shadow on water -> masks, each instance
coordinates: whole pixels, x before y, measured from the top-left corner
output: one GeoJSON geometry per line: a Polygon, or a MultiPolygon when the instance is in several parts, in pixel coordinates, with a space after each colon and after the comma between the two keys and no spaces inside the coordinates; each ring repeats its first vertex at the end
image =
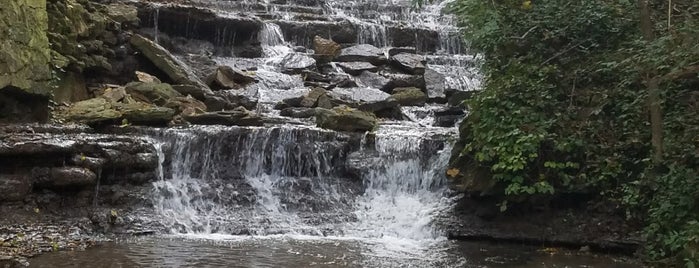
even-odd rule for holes
{"type": "Polygon", "coordinates": [[[239,267],[243,268],[262,267],[518,267],[522,268],[545,267],[597,267],[614,268],[639,267],[639,264],[615,257],[594,255],[570,251],[550,249],[544,251],[537,247],[474,242],[452,241],[437,241],[428,245],[401,245],[401,241],[381,240],[354,240],[350,238],[322,238],[306,236],[270,236],[260,237],[226,236],[209,236],[208,238],[156,237],[147,237],[105,244],[80,252],[60,252],[45,254],[31,260],[31,267],[239,267]],[[415,248],[406,249],[402,247],[423,247],[422,254],[414,254],[415,248]]]}

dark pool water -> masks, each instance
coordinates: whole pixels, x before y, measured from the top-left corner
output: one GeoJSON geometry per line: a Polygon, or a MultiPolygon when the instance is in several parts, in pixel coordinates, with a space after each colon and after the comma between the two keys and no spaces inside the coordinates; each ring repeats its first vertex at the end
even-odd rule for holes
{"type": "Polygon", "coordinates": [[[538,247],[514,245],[455,241],[414,241],[395,239],[358,240],[347,238],[325,238],[294,236],[246,237],[214,236],[209,235],[205,237],[150,237],[106,243],[83,251],[67,251],[45,254],[32,259],[30,267],[242,267],[246,268],[261,267],[523,267],[604,267],[614,268],[639,267],[640,265],[620,257],[587,254],[559,249],[545,249],[538,247]]]}

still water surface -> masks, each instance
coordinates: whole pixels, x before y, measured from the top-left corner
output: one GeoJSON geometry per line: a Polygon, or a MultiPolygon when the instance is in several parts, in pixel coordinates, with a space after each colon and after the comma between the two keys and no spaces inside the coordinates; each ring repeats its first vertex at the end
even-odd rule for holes
{"type": "Polygon", "coordinates": [[[346,238],[326,238],[293,236],[240,237],[207,235],[207,237],[148,237],[108,243],[83,251],[50,253],[42,255],[31,260],[31,267],[213,267],[235,267],[246,268],[269,267],[472,267],[519,267],[523,268],[544,267],[590,267],[623,268],[639,267],[640,265],[618,257],[584,254],[573,251],[557,250],[552,254],[551,250],[543,251],[539,247],[456,241],[447,240],[417,243],[407,240],[357,240],[346,238]]]}

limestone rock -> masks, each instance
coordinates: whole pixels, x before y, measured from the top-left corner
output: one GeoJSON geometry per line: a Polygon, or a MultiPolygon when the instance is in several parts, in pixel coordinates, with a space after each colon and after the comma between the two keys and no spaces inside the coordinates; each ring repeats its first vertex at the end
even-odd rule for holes
{"type": "Polygon", "coordinates": [[[331,58],[337,57],[341,51],[341,46],[337,43],[332,40],[326,39],[319,36],[315,36],[313,40],[313,48],[316,54],[323,55],[327,55],[331,58]]]}
{"type": "Polygon", "coordinates": [[[421,55],[416,54],[402,53],[397,54],[391,57],[391,63],[397,67],[411,74],[423,74],[425,71],[425,57],[421,55]]]}
{"type": "Polygon", "coordinates": [[[34,168],[32,171],[32,176],[37,187],[46,188],[80,187],[90,186],[96,184],[96,174],[87,168],[75,167],[55,167],[51,168],[34,168]]]}
{"type": "Polygon", "coordinates": [[[368,62],[341,62],[337,63],[337,67],[338,66],[347,73],[353,75],[360,75],[363,71],[376,72],[378,69],[378,67],[368,62]]]}
{"type": "Polygon", "coordinates": [[[0,11],[0,26],[3,36],[0,41],[0,90],[8,86],[18,88],[28,93],[46,95],[50,94],[50,87],[44,85],[51,77],[49,62],[51,58],[47,35],[48,25],[48,20],[46,6],[46,0],[14,0],[10,1],[3,1],[0,11]]]}
{"type": "Polygon", "coordinates": [[[281,64],[283,72],[287,73],[296,74],[300,73],[305,70],[315,68],[316,64],[316,60],[302,53],[289,53],[282,59],[281,64]]]}
{"type": "Polygon", "coordinates": [[[30,193],[32,186],[31,180],[24,175],[18,174],[0,174],[0,202],[5,201],[19,201],[23,200],[26,195],[30,193]]]}
{"type": "Polygon", "coordinates": [[[309,118],[315,115],[315,109],[313,108],[301,107],[291,107],[280,110],[280,114],[281,116],[285,116],[295,118],[309,118]]]}
{"type": "Polygon", "coordinates": [[[135,74],[137,78],[138,81],[146,83],[161,83],[161,82],[158,78],[154,76],[144,72],[136,71],[135,74]]]}
{"type": "Polygon", "coordinates": [[[400,105],[407,106],[423,106],[425,103],[427,98],[424,92],[418,88],[412,87],[407,88],[394,88],[392,96],[400,105]]]}
{"type": "Polygon", "coordinates": [[[113,121],[120,118],[122,114],[114,108],[112,104],[103,98],[94,98],[74,103],[69,107],[65,113],[65,118],[71,121],[85,123],[89,124],[102,122],[113,121]]]}
{"type": "Polygon", "coordinates": [[[151,104],[134,101],[133,102],[119,103],[114,107],[123,114],[123,118],[127,119],[128,122],[143,125],[164,125],[171,121],[175,114],[175,110],[169,108],[156,106],[151,104]]]}
{"type": "Polygon", "coordinates": [[[406,53],[415,54],[416,52],[416,48],[414,47],[392,47],[388,49],[388,52],[389,56],[393,56],[398,54],[401,53],[406,53]]]}
{"type": "Polygon", "coordinates": [[[316,108],[316,123],[318,127],[341,131],[369,131],[375,128],[379,124],[376,118],[372,113],[358,110],[344,106],[340,106],[333,109],[316,108]]]}
{"type": "Polygon", "coordinates": [[[134,26],[139,24],[138,11],[135,6],[118,3],[114,3],[107,6],[107,14],[110,18],[119,23],[125,24],[129,24],[134,26]]]}
{"type": "Polygon", "coordinates": [[[136,34],[131,37],[130,41],[131,45],[139,51],[160,70],[168,76],[168,78],[174,82],[174,84],[182,84],[191,85],[199,87],[204,94],[212,92],[201,80],[199,80],[193,72],[189,71],[185,64],[178,60],[174,56],[161,46],[150,40],[140,35],[136,34]]]}
{"type": "Polygon", "coordinates": [[[132,82],[125,86],[127,93],[133,96],[137,100],[162,106],[166,104],[169,99],[182,96],[179,92],[175,91],[171,85],[164,83],[156,83],[132,82]]]}
{"type": "Polygon", "coordinates": [[[188,115],[192,115],[202,113],[207,110],[207,106],[202,102],[190,96],[185,97],[176,97],[168,100],[164,107],[170,108],[176,111],[177,114],[188,115]]]}
{"type": "Polygon", "coordinates": [[[336,59],[337,61],[342,62],[360,61],[365,62],[369,62],[375,65],[380,65],[385,63],[386,59],[382,50],[372,45],[368,44],[361,44],[357,45],[343,49],[340,54],[336,59]]]}
{"type": "Polygon", "coordinates": [[[237,89],[241,88],[246,85],[257,81],[254,77],[248,74],[241,70],[227,66],[219,66],[214,73],[207,77],[206,81],[209,86],[214,89],[237,89]]]}
{"type": "Polygon", "coordinates": [[[381,75],[372,72],[364,71],[358,77],[359,82],[364,86],[379,89],[385,92],[389,92],[393,89],[389,87],[391,80],[381,75]]]}
{"type": "Polygon", "coordinates": [[[444,75],[443,75],[436,71],[428,68],[424,73],[424,77],[425,87],[428,99],[432,101],[439,102],[446,102],[446,98],[445,91],[446,88],[445,83],[446,83],[444,75]]]}
{"type": "Polygon", "coordinates": [[[182,116],[185,120],[193,124],[204,125],[250,126],[261,126],[263,123],[260,117],[246,110],[245,108],[240,107],[236,109],[228,111],[210,112],[194,115],[188,115],[182,116]]]}

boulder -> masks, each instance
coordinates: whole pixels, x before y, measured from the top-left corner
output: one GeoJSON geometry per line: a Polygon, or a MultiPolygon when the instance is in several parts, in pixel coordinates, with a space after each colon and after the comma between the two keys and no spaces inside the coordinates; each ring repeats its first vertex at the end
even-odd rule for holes
{"type": "Polygon", "coordinates": [[[424,73],[424,80],[426,92],[427,96],[429,100],[435,102],[442,103],[446,102],[446,94],[445,96],[446,83],[444,75],[434,70],[427,68],[424,73]]]}
{"type": "Polygon", "coordinates": [[[112,104],[103,98],[94,98],[74,103],[63,112],[63,117],[71,121],[85,123],[89,124],[94,123],[98,123],[110,121],[114,121],[122,116],[121,112],[114,109],[112,104]]]}
{"type": "Polygon", "coordinates": [[[411,74],[424,74],[425,70],[425,57],[421,55],[416,54],[402,53],[397,54],[391,57],[391,63],[398,68],[411,74]]]}
{"type": "Polygon", "coordinates": [[[290,108],[285,108],[280,111],[280,115],[283,116],[291,117],[296,118],[309,118],[315,115],[315,109],[313,108],[301,107],[288,107],[290,108]]]}
{"type": "Polygon", "coordinates": [[[326,91],[324,89],[318,88],[313,88],[310,92],[303,97],[299,103],[300,107],[315,107],[318,100],[322,95],[326,95],[326,91]]]}
{"type": "Polygon", "coordinates": [[[344,71],[349,74],[354,75],[360,75],[363,71],[376,72],[378,69],[378,67],[370,63],[366,62],[340,62],[336,64],[344,71]]]}
{"type": "Polygon", "coordinates": [[[316,55],[321,55],[323,59],[327,59],[329,61],[336,57],[340,54],[341,50],[341,46],[337,43],[331,40],[323,38],[319,36],[315,36],[313,40],[313,48],[316,55]]]}
{"type": "Polygon", "coordinates": [[[24,175],[14,174],[0,174],[0,203],[4,201],[19,201],[23,200],[25,196],[31,192],[32,186],[31,180],[24,175]]]}
{"type": "Polygon", "coordinates": [[[377,127],[378,123],[377,119],[372,113],[351,108],[344,106],[340,106],[333,109],[316,108],[316,123],[318,127],[340,131],[370,131],[377,127]]]}
{"type": "Polygon", "coordinates": [[[175,84],[183,84],[197,86],[202,92],[202,94],[210,93],[211,91],[202,81],[197,78],[195,74],[188,69],[185,64],[180,61],[165,49],[161,46],[150,40],[140,35],[136,34],[131,37],[130,42],[133,47],[139,51],[162,72],[175,84]]]}
{"type": "Polygon", "coordinates": [[[183,96],[170,85],[165,83],[160,83],[154,82],[150,83],[140,82],[131,82],[125,86],[126,92],[132,96],[135,99],[143,102],[150,103],[162,106],[166,103],[169,99],[183,96]]]}
{"type": "Polygon", "coordinates": [[[381,75],[372,72],[364,71],[358,76],[358,80],[361,85],[365,87],[369,87],[379,89],[385,92],[389,92],[393,89],[389,87],[391,80],[381,75]]]}
{"type": "Polygon", "coordinates": [[[391,93],[393,88],[402,87],[411,87],[424,88],[425,84],[424,77],[421,75],[415,75],[399,73],[388,71],[382,71],[378,73],[391,81],[382,89],[387,92],[391,93]]]}
{"type": "Polygon", "coordinates": [[[364,111],[372,112],[381,117],[400,119],[401,115],[398,102],[388,94],[377,89],[369,88],[359,88],[337,88],[327,93],[327,95],[330,99],[332,106],[344,105],[364,111]]]}
{"type": "Polygon", "coordinates": [[[219,90],[224,89],[238,89],[243,87],[248,84],[253,83],[258,81],[254,77],[243,71],[229,66],[219,66],[214,73],[207,77],[206,82],[211,88],[219,90]]]}
{"type": "Polygon", "coordinates": [[[281,62],[282,72],[292,74],[297,74],[301,73],[305,70],[312,69],[316,67],[316,60],[302,53],[289,53],[283,58],[281,62]]]}
{"type": "Polygon", "coordinates": [[[34,168],[31,173],[36,186],[42,188],[54,188],[77,187],[82,187],[94,185],[96,182],[96,174],[87,168],[77,167],[54,167],[52,168],[34,168]]]}
{"type": "Polygon", "coordinates": [[[263,123],[261,118],[242,107],[241,107],[228,111],[210,112],[199,114],[182,116],[185,120],[193,124],[204,125],[250,126],[261,126],[263,123]]]}
{"type": "Polygon", "coordinates": [[[400,105],[407,106],[423,106],[425,103],[427,98],[425,93],[418,88],[412,87],[406,88],[394,88],[392,96],[400,105]]]}
{"type": "Polygon", "coordinates": [[[369,62],[375,65],[381,65],[385,63],[386,59],[382,50],[372,45],[368,44],[361,44],[357,45],[343,49],[340,54],[336,59],[337,61],[342,62],[349,62],[354,61],[369,62]]]}

